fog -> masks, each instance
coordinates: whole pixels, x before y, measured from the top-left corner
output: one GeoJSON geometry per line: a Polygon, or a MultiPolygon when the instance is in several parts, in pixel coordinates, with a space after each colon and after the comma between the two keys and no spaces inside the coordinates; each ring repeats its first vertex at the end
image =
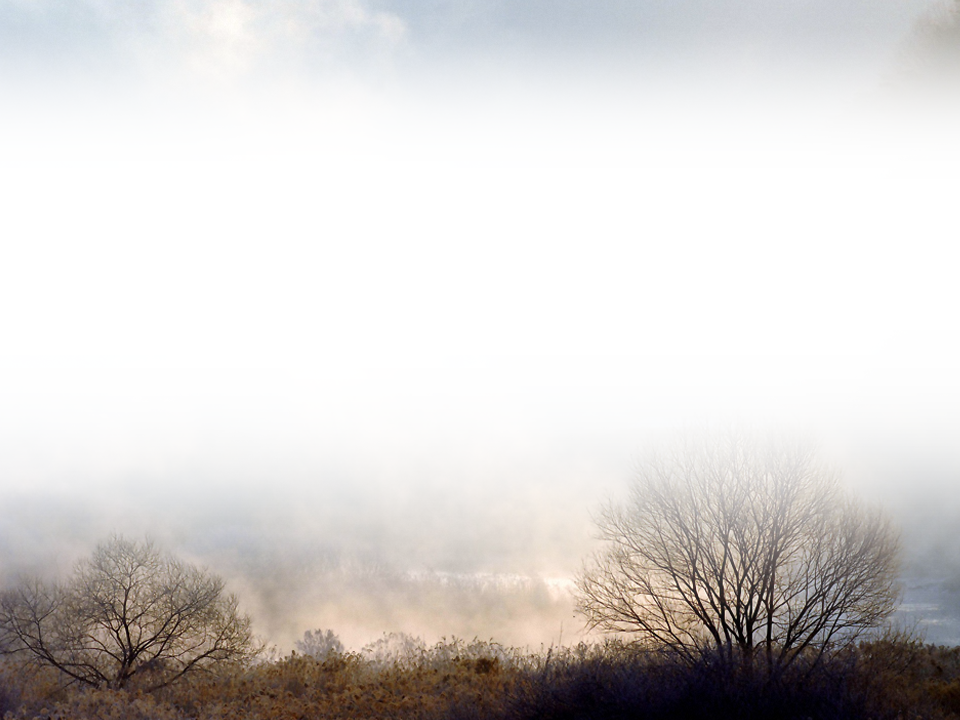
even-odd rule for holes
{"type": "Polygon", "coordinates": [[[932,642],[960,642],[958,496],[960,401],[956,274],[949,251],[957,226],[952,170],[956,167],[954,7],[923,2],[812,3],[801,9],[757,3],[504,3],[286,2],[80,2],[70,6],[0,0],[0,204],[0,578],[11,584],[20,573],[63,574],[110,532],[144,536],[223,575],[267,641],[287,651],[307,629],[332,628],[354,649],[386,632],[490,638],[517,645],[576,641],[584,623],[574,613],[569,582],[596,544],[592,516],[603,502],[623,496],[637,457],[686,428],[740,423],[809,438],[862,498],[883,504],[904,528],[905,622],[918,622],[932,642]]]}

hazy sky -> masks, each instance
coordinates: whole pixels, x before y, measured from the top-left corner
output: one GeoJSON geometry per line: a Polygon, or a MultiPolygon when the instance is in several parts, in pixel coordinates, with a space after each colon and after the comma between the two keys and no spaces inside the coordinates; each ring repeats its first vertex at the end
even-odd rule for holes
{"type": "MultiPolygon", "coordinates": [[[[893,102],[880,91],[920,19],[938,11],[929,2],[580,2],[151,0],[147,2],[0,0],[0,410],[0,486],[5,518],[5,576],[57,555],[65,565],[110,530],[146,532],[229,573],[266,607],[302,604],[283,624],[261,624],[285,643],[314,624],[342,617],[304,608],[306,590],[251,589],[253,573],[284,570],[285,584],[353,557],[397,571],[513,573],[569,578],[591,546],[590,511],[621,489],[641,451],[680,428],[727,421],[791,428],[817,440],[864,494],[886,501],[905,516],[956,519],[960,395],[955,242],[955,132],[946,118],[893,102]]],[[[932,532],[922,541],[942,549],[948,541],[932,532]]]]}
{"type": "Polygon", "coordinates": [[[669,68],[677,71],[692,62],[701,70],[730,66],[752,74],[786,66],[820,66],[834,76],[863,63],[874,71],[893,60],[917,19],[950,5],[944,0],[854,0],[769,3],[758,0],[646,0],[432,0],[414,3],[395,0],[144,0],[133,4],[115,0],[77,0],[68,4],[49,0],[4,0],[0,5],[0,57],[7,72],[17,78],[43,69],[57,77],[97,79],[136,86],[145,81],[193,82],[199,77],[219,83],[253,77],[269,84],[289,81],[291,77],[344,75],[395,79],[411,69],[439,76],[449,73],[455,85],[469,67],[498,67],[509,72],[561,67],[565,76],[587,71],[594,83],[611,75],[647,75],[669,68]]]}

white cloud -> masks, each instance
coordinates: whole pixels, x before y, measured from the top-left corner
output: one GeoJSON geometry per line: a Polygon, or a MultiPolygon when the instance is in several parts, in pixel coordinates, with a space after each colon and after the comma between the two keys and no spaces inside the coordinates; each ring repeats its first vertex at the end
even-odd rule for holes
{"type": "Polygon", "coordinates": [[[0,0],[0,58],[31,56],[38,67],[89,69],[94,76],[134,72],[137,77],[198,77],[219,80],[259,73],[308,73],[312,75],[345,66],[362,69],[367,63],[383,64],[405,40],[406,25],[398,15],[369,8],[363,0],[154,0],[130,3],[119,0],[74,0],[68,11],[52,0],[0,0]]]}
{"type": "Polygon", "coordinates": [[[247,70],[255,58],[263,52],[266,40],[257,30],[257,14],[250,4],[241,0],[217,0],[200,4],[179,0],[171,0],[167,9],[166,35],[180,41],[186,48],[186,65],[191,70],[216,76],[247,70]]]}
{"type": "Polygon", "coordinates": [[[362,64],[369,60],[379,61],[392,52],[404,37],[404,24],[397,16],[370,10],[359,0],[288,0],[284,2],[266,3],[255,0],[163,0],[163,26],[158,38],[161,46],[174,44],[182,48],[188,70],[217,77],[255,71],[259,69],[315,72],[344,63],[362,64]]]}

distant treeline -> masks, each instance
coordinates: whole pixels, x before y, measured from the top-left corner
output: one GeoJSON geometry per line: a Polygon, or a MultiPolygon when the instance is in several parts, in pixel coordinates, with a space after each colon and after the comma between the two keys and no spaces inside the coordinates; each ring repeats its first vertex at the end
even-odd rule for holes
{"type": "Polygon", "coordinates": [[[396,645],[395,652],[344,653],[333,647],[318,657],[299,653],[187,677],[177,684],[148,693],[134,684],[123,690],[92,689],[63,684],[63,677],[41,666],[27,666],[8,657],[0,666],[0,712],[10,720],[42,717],[77,720],[211,720],[215,718],[260,719],[392,718],[417,720],[635,718],[658,720],[848,718],[853,719],[920,718],[939,719],[960,717],[960,649],[930,646],[902,635],[868,641],[826,663],[795,670],[774,680],[744,664],[737,668],[711,663],[709,654],[693,666],[660,653],[642,651],[617,642],[554,648],[532,653],[507,648],[492,642],[445,641],[429,648],[418,642],[397,643],[387,635],[381,645],[396,645]]]}

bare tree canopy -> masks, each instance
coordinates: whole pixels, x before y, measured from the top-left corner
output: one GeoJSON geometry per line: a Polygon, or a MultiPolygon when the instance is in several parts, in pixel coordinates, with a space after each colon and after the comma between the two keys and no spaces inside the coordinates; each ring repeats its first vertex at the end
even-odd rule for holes
{"type": "Polygon", "coordinates": [[[250,619],[239,612],[236,596],[225,594],[222,579],[162,553],[151,542],[137,543],[118,537],[98,546],[91,557],[81,562],[69,583],[53,584],[32,580],[0,595],[0,626],[7,649],[30,656],[37,662],[55,667],[74,681],[97,687],[125,687],[133,677],[143,678],[148,687],[166,686],[188,672],[228,661],[241,661],[250,658],[255,651],[250,619]]]}
{"type": "Polygon", "coordinates": [[[295,643],[296,650],[302,654],[322,661],[330,657],[343,653],[344,647],[338,636],[331,630],[317,629],[305,632],[303,638],[295,643]]]}
{"type": "Polygon", "coordinates": [[[866,509],[841,493],[836,475],[819,466],[810,450],[727,435],[687,439],[668,453],[654,456],[638,468],[628,504],[606,508],[598,522],[606,547],[580,572],[578,607],[591,627],[633,634],[637,641],[652,647],[668,648],[694,660],[707,650],[727,660],[764,657],[770,668],[785,668],[802,656],[815,661],[887,619],[899,601],[898,571],[899,537],[881,511],[866,509]]]}

